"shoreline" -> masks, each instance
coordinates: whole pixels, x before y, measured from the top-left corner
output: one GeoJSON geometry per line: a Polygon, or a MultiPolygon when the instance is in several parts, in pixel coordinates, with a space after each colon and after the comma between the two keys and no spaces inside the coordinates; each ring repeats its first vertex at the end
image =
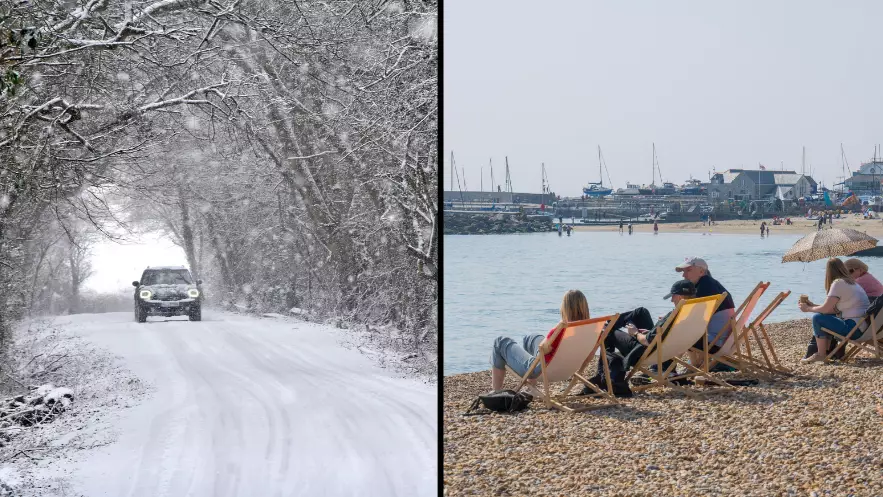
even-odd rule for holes
{"type": "MultiPolygon", "coordinates": [[[[831,493],[837,495],[883,495],[883,467],[878,462],[883,439],[883,362],[862,356],[855,364],[799,364],[812,331],[809,318],[772,323],[766,326],[781,362],[796,375],[694,400],[673,391],[658,389],[621,400],[623,405],[574,414],[547,409],[536,399],[527,410],[512,415],[496,414],[462,416],[473,399],[490,388],[490,371],[445,376],[443,394],[444,495],[803,495],[831,493]]],[[[503,388],[515,388],[515,379],[510,373],[503,388]]]]}
{"type": "MultiPolygon", "coordinates": [[[[808,234],[817,230],[817,222],[809,221],[803,218],[791,217],[793,225],[772,225],[770,219],[752,220],[732,220],[720,221],[710,226],[705,225],[701,222],[683,222],[659,223],[659,234],[672,233],[701,233],[724,234],[752,234],[759,235],[760,223],[765,221],[770,228],[770,237],[782,234],[808,234]]],[[[874,237],[883,237],[883,220],[879,219],[864,220],[859,216],[848,215],[840,219],[834,219],[832,225],[823,225],[823,229],[832,226],[836,228],[849,228],[864,232],[874,237]]],[[[618,225],[574,225],[574,232],[619,232],[618,225]]],[[[653,223],[633,224],[634,233],[653,233],[653,223]]],[[[627,235],[627,227],[623,230],[627,235]]]]}

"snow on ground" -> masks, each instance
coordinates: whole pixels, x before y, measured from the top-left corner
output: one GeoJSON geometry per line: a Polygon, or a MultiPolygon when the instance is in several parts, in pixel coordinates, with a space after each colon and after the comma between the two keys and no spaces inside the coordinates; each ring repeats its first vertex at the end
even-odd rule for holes
{"type": "Polygon", "coordinates": [[[398,377],[374,364],[356,350],[341,348],[337,334],[347,332],[315,324],[204,311],[202,322],[190,322],[183,318],[150,317],[147,323],[135,323],[130,312],[59,317],[54,323],[121,357],[124,365],[154,390],[152,396],[87,430],[96,439],[114,432],[115,442],[78,452],[63,464],[50,461],[38,462],[42,479],[67,482],[64,495],[105,496],[264,496],[321,495],[408,496],[435,495],[437,491],[437,386],[398,377]]]}

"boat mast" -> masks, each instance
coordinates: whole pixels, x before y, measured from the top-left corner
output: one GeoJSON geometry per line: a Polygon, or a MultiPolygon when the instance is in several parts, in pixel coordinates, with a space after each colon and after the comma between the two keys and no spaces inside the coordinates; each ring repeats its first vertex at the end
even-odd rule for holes
{"type": "Polygon", "coordinates": [[[491,191],[493,194],[493,187],[495,186],[495,182],[493,173],[492,162],[492,158],[490,158],[489,161],[490,167],[491,187],[491,191]]]}
{"type": "Polygon", "coordinates": [[[505,159],[506,167],[505,180],[506,184],[507,192],[510,193],[510,201],[511,203],[512,186],[510,172],[508,162],[508,158],[506,155],[505,159]]]}
{"type": "Polygon", "coordinates": [[[600,185],[603,189],[603,174],[602,169],[601,152],[600,145],[598,145],[599,166],[599,182],[600,180],[599,187],[600,185]]]}
{"type": "Polygon", "coordinates": [[[452,150],[451,155],[451,190],[453,193],[454,189],[454,179],[455,173],[454,158],[454,154],[452,150]]]}
{"type": "Polygon", "coordinates": [[[542,169],[541,174],[542,178],[541,201],[542,204],[545,204],[546,182],[545,170],[544,163],[540,163],[542,164],[542,169]]]}
{"type": "Polygon", "coordinates": [[[653,142],[653,148],[652,171],[653,177],[651,185],[651,188],[655,186],[655,174],[656,170],[655,159],[656,155],[655,154],[655,142],[653,142]]]}

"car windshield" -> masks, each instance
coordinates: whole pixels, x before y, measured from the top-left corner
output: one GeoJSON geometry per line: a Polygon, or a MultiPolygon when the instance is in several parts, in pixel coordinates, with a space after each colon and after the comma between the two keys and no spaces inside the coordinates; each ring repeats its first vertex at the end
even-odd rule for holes
{"type": "Polygon", "coordinates": [[[165,270],[161,271],[151,271],[145,272],[142,278],[141,285],[160,285],[167,284],[171,285],[182,284],[191,284],[192,282],[187,270],[165,270]]]}

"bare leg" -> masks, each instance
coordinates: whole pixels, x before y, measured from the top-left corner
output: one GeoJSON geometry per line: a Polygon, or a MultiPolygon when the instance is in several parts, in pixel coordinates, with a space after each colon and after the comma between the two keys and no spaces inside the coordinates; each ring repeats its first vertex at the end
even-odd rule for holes
{"type": "Polygon", "coordinates": [[[695,351],[691,350],[687,352],[690,364],[698,368],[702,367],[703,355],[695,351]]]}
{"type": "Polygon", "coordinates": [[[505,369],[492,368],[492,391],[497,391],[502,389],[503,384],[505,376],[505,369]]]}
{"type": "Polygon", "coordinates": [[[828,352],[829,338],[825,337],[816,337],[817,348],[816,357],[821,360],[825,358],[828,352]]]}

